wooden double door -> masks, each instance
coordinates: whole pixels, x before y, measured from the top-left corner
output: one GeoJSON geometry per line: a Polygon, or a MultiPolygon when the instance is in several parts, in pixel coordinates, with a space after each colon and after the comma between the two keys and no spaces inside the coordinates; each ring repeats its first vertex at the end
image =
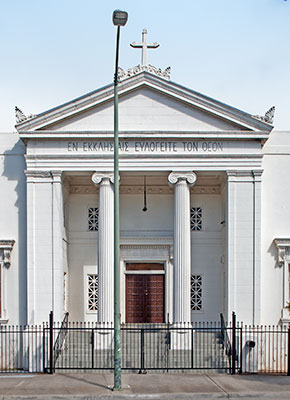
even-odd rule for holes
{"type": "Polygon", "coordinates": [[[126,274],[126,323],[164,323],[164,273],[162,273],[161,268],[163,269],[163,264],[127,264],[127,270],[135,270],[139,273],[126,274]],[[147,272],[142,275],[142,271],[147,272]],[[158,273],[158,269],[160,270],[160,274],[158,273]]]}

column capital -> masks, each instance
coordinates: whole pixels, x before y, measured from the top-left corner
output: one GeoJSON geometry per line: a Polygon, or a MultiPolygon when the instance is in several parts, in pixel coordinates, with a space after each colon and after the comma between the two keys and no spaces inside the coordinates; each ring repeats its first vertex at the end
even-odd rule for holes
{"type": "Polygon", "coordinates": [[[226,172],[228,180],[228,182],[253,182],[253,181],[257,182],[261,182],[262,179],[263,169],[258,169],[256,170],[227,170],[226,172]]]}
{"type": "Polygon", "coordinates": [[[50,171],[30,170],[25,170],[26,179],[27,183],[51,183],[53,179],[50,171]]]}
{"type": "Polygon", "coordinates": [[[25,170],[26,178],[27,182],[29,183],[38,182],[45,183],[49,182],[56,183],[61,183],[62,181],[62,171],[60,170],[43,171],[39,170],[25,170]]]}
{"type": "Polygon", "coordinates": [[[176,172],[174,171],[169,174],[168,179],[170,185],[174,185],[178,183],[178,181],[184,180],[191,186],[193,186],[195,184],[197,177],[197,175],[193,172],[192,171],[188,172],[176,172]]]}
{"type": "Polygon", "coordinates": [[[108,180],[112,183],[114,183],[114,175],[113,173],[101,172],[95,172],[92,176],[92,178],[91,178],[93,182],[96,186],[100,184],[101,183],[103,179],[110,179],[108,180]]]}
{"type": "Polygon", "coordinates": [[[50,173],[51,176],[53,181],[56,182],[61,182],[62,180],[62,171],[60,170],[51,170],[50,173]]]}

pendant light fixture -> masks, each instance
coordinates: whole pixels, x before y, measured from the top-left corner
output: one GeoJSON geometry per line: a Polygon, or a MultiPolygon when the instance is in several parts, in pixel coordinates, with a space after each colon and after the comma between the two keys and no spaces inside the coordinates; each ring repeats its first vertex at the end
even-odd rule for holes
{"type": "Polygon", "coordinates": [[[149,209],[147,209],[147,204],[146,189],[146,176],[144,176],[144,206],[142,211],[145,212],[149,209]]]}

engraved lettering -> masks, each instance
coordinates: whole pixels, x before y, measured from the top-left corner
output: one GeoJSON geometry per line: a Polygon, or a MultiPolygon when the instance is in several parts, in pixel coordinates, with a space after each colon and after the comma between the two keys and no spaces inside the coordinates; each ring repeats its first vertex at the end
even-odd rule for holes
{"type": "Polygon", "coordinates": [[[184,151],[192,152],[197,151],[198,151],[198,142],[183,142],[184,151]]]}
{"type": "Polygon", "coordinates": [[[78,142],[68,142],[68,151],[78,151],[78,142]]]}

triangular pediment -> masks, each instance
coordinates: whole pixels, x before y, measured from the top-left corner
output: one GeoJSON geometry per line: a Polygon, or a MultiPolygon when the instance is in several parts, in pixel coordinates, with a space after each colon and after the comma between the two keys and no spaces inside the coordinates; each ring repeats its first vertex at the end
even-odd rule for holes
{"type": "MultiPolygon", "coordinates": [[[[273,126],[237,109],[171,82],[146,72],[143,72],[124,81],[119,84],[119,131],[133,132],[160,131],[167,132],[174,131],[191,132],[196,131],[200,132],[221,131],[271,131],[273,126]]],[[[114,89],[112,84],[81,97],[31,118],[16,125],[18,132],[29,131],[80,131],[108,132],[113,130],[113,107],[114,89]]]]}

